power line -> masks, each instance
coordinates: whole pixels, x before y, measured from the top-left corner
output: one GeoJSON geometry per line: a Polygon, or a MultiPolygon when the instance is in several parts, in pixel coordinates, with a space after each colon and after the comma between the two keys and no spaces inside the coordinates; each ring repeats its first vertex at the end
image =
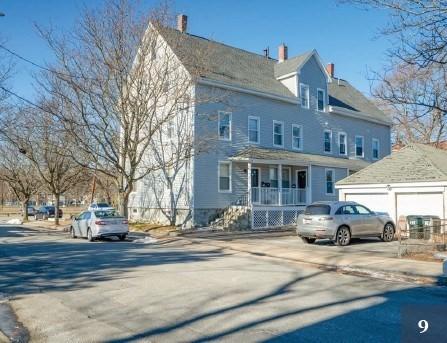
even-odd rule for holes
{"type": "Polygon", "coordinates": [[[42,111],[52,115],[55,115],[55,113],[49,111],[41,106],[26,98],[2,86],[0,86],[0,89],[28,104],[42,111]]]}
{"type": "Polygon", "coordinates": [[[19,59],[32,65],[40,69],[44,70],[48,72],[67,77],[71,77],[75,78],[84,79],[96,80],[96,79],[83,76],[72,75],[54,70],[41,65],[13,51],[6,47],[2,44],[0,44],[0,48],[19,59]]]}

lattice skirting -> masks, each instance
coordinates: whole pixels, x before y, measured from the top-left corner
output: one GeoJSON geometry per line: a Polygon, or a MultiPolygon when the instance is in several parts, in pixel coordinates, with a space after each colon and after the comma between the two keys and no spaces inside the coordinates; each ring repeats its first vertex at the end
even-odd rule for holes
{"type": "Polygon", "coordinates": [[[295,225],[299,214],[303,212],[303,209],[299,208],[252,208],[252,229],[268,228],[272,228],[290,225],[295,225]]]}

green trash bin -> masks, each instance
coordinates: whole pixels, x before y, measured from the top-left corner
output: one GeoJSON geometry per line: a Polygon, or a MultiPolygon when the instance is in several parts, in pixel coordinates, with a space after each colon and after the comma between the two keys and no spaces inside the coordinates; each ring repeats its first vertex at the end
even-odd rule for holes
{"type": "Polygon", "coordinates": [[[424,239],[424,221],[423,216],[413,215],[408,215],[407,218],[408,227],[409,231],[409,238],[412,239],[424,239]]]}

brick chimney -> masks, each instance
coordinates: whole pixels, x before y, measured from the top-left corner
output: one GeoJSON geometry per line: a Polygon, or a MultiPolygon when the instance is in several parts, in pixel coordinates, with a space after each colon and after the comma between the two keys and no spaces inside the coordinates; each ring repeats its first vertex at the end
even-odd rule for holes
{"type": "Polygon", "coordinates": [[[287,46],[283,43],[279,46],[278,51],[278,58],[279,62],[282,62],[288,59],[288,50],[287,46]]]}
{"type": "Polygon", "coordinates": [[[331,76],[329,77],[334,77],[335,70],[335,66],[334,63],[329,63],[328,65],[327,63],[326,69],[328,73],[331,76]]]}
{"type": "Polygon", "coordinates": [[[185,33],[187,30],[187,16],[183,14],[179,14],[177,17],[177,28],[179,32],[185,33]]]}

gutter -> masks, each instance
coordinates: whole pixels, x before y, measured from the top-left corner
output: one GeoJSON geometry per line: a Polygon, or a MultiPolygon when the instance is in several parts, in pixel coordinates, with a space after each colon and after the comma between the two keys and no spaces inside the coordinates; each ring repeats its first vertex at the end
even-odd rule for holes
{"type": "Polygon", "coordinates": [[[391,127],[393,123],[392,122],[374,118],[364,112],[360,112],[354,111],[340,107],[336,106],[328,106],[328,112],[353,118],[360,120],[362,120],[384,125],[391,127]],[[359,115],[363,115],[360,118],[359,115]]]}

